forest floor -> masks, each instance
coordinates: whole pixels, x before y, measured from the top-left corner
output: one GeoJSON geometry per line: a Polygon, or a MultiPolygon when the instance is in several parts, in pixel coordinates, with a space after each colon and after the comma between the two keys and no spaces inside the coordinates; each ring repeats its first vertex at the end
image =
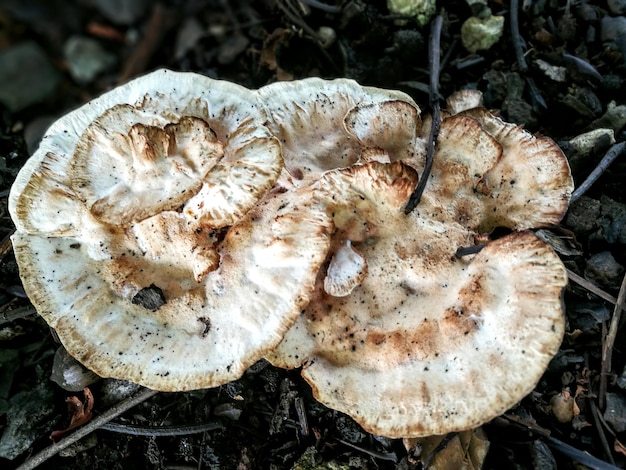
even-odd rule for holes
{"type": "MultiPolygon", "coordinates": [[[[15,468],[50,445],[49,433],[68,427],[67,397],[84,398],[83,392],[68,392],[50,379],[59,342],[24,294],[9,237],[15,229],[7,208],[9,190],[18,172],[53,120],[117,85],[160,67],[203,74],[256,89],[271,82],[312,77],[353,79],[364,85],[403,90],[427,111],[429,103],[429,35],[432,23],[391,15],[384,0],[250,0],[72,1],[4,0],[0,3],[0,430],[1,468],[15,468]]],[[[605,156],[626,140],[626,1],[522,1],[517,20],[511,18],[511,1],[469,2],[454,0],[438,3],[443,19],[439,91],[443,98],[462,88],[482,90],[486,107],[497,111],[503,119],[555,140],[568,157],[576,186],[580,185],[605,156]],[[469,52],[461,40],[462,26],[471,16],[486,18],[490,14],[505,18],[502,36],[488,49],[469,52]],[[608,129],[583,153],[570,140],[594,129],[608,129]]],[[[479,448],[489,448],[483,469],[532,469],[621,468],[626,464],[626,332],[615,308],[626,265],[626,160],[621,155],[573,206],[559,227],[552,231],[563,243],[558,253],[572,274],[565,295],[567,321],[564,344],[533,392],[506,415],[483,425],[479,448]],[[555,417],[555,402],[563,399],[574,416],[561,422],[555,417]]],[[[101,428],[41,463],[42,469],[190,468],[250,469],[255,468],[422,468],[426,451],[405,448],[403,442],[369,434],[347,416],[318,404],[298,371],[283,371],[261,360],[236,381],[218,388],[182,393],[159,393],[141,402],[115,421],[143,426],[143,435],[101,428]]],[[[119,399],[137,392],[137,386],[102,379],[90,386],[96,416],[103,416],[119,399]]]]}

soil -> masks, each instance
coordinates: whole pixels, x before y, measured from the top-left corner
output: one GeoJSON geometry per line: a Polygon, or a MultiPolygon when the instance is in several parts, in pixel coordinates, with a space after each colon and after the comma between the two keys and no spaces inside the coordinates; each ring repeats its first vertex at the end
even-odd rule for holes
{"type": "MultiPolygon", "coordinates": [[[[66,428],[70,422],[65,398],[84,393],[69,392],[49,380],[59,342],[25,297],[8,237],[15,230],[7,209],[8,189],[51,121],[117,84],[160,67],[196,72],[256,88],[275,81],[317,76],[325,78],[348,77],[366,85],[403,90],[427,111],[429,102],[429,22],[421,26],[414,17],[392,16],[383,0],[328,0],[321,2],[297,0],[178,0],[119,2],[113,12],[103,9],[98,1],[4,0],[0,5],[0,55],[30,41],[38,46],[52,72],[29,75],[33,93],[51,87],[37,102],[0,106],[0,377],[0,433],[9,433],[11,419],[22,413],[23,423],[35,423],[35,437],[24,452],[0,461],[1,468],[14,468],[50,444],[49,432],[66,428]],[[69,38],[90,38],[100,47],[94,54],[105,64],[92,76],[80,79],[66,50],[69,38]]],[[[556,140],[567,155],[578,187],[614,143],[608,138],[598,139],[589,152],[582,153],[569,141],[586,130],[612,128],[617,143],[626,141],[626,64],[626,6],[620,1],[524,1],[519,13],[519,36],[512,32],[509,2],[491,1],[483,5],[454,0],[437,4],[442,16],[440,94],[444,97],[465,88],[482,90],[486,107],[497,111],[504,119],[556,140]],[[502,37],[489,49],[469,53],[461,41],[461,26],[470,16],[488,16],[487,8],[506,19],[502,37]],[[515,56],[515,44],[523,48],[525,63],[515,56]]],[[[618,158],[571,209],[561,226],[550,231],[565,243],[559,252],[568,269],[584,278],[579,283],[570,282],[565,294],[567,333],[560,351],[533,392],[508,414],[482,426],[490,446],[483,469],[577,469],[587,454],[596,457],[595,468],[623,467],[626,460],[626,379],[625,332],[620,322],[613,348],[606,344],[626,261],[626,162],[618,158]],[[568,398],[575,400],[575,418],[559,422],[554,401],[568,398]],[[608,353],[612,356],[603,387],[600,375],[608,353]],[[604,298],[590,292],[591,282],[596,284],[604,298]]],[[[419,448],[406,449],[402,441],[370,435],[350,418],[318,403],[297,371],[280,371],[262,360],[236,381],[215,389],[181,393],[160,393],[130,410],[115,421],[148,428],[149,436],[99,429],[64,454],[47,459],[40,468],[74,469],[151,468],[274,468],[422,468],[419,448]],[[192,433],[188,427],[207,424],[216,428],[192,433]]],[[[90,386],[96,416],[104,413],[129,386],[117,382],[99,381],[90,386]]]]}

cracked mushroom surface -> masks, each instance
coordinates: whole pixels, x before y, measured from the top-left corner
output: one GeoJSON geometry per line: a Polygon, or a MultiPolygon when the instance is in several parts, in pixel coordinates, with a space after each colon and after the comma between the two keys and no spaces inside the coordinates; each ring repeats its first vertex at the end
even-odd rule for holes
{"type": "MultiPolygon", "coordinates": [[[[489,116],[484,122],[472,115],[485,116],[486,110],[465,110],[442,121],[431,175],[419,206],[409,214],[403,214],[404,200],[391,205],[378,193],[360,192],[360,212],[354,214],[355,198],[341,196],[348,188],[363,187],[357,172],[343,171],[327,193],[334,202],[329,205],[336,226],[328,259],[318,274],[315,292],[306,310],[267,359],[279,367],[300,368],[318,401],[349,415],[370,432],[389,437],[417,437],[470,429],[494,418],[518,402],[533,389],[562,342],[564,320],[561,293],[567,282],[566,270],[553,250],[526,228],[556,224],[564,214],[573,186],[566,159],[556,145],[489,116]],[[480,252],[459,258],[454,254],[459,247],[472,247],[498,226],[512,233],[490,241],[480,252]],[[349,260],[342,269],[333,264],[337,258],[349,260]],[[358,254],[344,254],[348,247],[358,254]],[[336,288],[343,281],[345,289],[336,288]]],[[[402,162],[421,173],[424,154],[418,153],[402,162]]],[[[356,136],[360,120],[352,119],[346,127],[356,136]]]]}
{"type": "Polygon", "coordinates": [[[40,314],[54,329],[70,354],[101,376],[120,378],[163,391],[186,390],[216,386],[239,377],[246,368],[273,348],[307,303],[317,271],[328,249],[329,218],[276,206],[272,212],[257,205],[278,179],[283,165],[279,142],[263,124],[268,119],[256,93],[234,84],[193,74],[159,70],[108,92],[52,124],[37,151],[20,172],[10,193],[9,208],[18,231],[11,237],[25,290],[40,314]]]}
{"type": "Polygon", "coordinates": [[[257,90],[269,115],[268,127],[281,142],[285,164],[285,169],[278,183],[286,187],[301,187],[315,182],[324,172],[370,161],[390,162],[413,157],[419,142],[418,136],[420,129],[419,108],[411,98],[403,92],[363,86],[352,80],[346,79],[325,80],[317,78],[308,78],[302,80],[274,83],[257,90]],[[350,131],[350,120],[358,121],[360,132],[350,131]]]}

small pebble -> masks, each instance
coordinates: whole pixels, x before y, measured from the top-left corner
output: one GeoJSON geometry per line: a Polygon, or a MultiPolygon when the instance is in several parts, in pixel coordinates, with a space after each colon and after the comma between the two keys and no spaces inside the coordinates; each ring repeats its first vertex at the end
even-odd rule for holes
{"type": "Polygon", "coordinates": [[[615,14],[616,15],[621,15],[626,14],[626,0],[607,0],[607,4],[611,13],[615,14]]]}
{"type": "Polygon", "coordinates": [[[498,42],[503,32],[505,20],[503,16],[491,16],[484,19],[473,17],[468,18],[463,24],[461,28],[461,37],[463,45],[470,53],[475,53],[480,50],[485,50],[489,49],[498,42]]]}
{"type": "Polygon", "coordinates": [[[600,143],[612,145],[615,141],[614,131],[611,129],[605,129],[599,128],[579,135],[571,139],[569,143],[581,156],[585,156],[592,152],[596,147],[600,143]]]}
{"type": "Polygon", "coordinates": [[[90,370],[86,368],[66,352],[64,347],[59,347],[55,354],[50,379],[67,391],[77,392],[81,391],[86,387],[101,379],[99,376],[90,370]]]}
{"type": "Polygon", "coordinates": [[[60,80],[60,75],[51,63],[46,54],[36,42],[28,41],[0,51],[0,101],[12,112],[20,111],[31,105],[41,102],[54,92],[60,80]]]}
{"type": "Polygon", "coordinates": [[[618,17],[604,16],[600,22],[600,37],[602,41],[615,41],[622,35],[626,34],[626,17],[618,17]]]}
{"type": "Polygon", "coordinates": [[[391,14],[393,14],[416,17],[419,24],[423,26],[423,25],[427,24],[434,15],[436,10],[436,0],[387,0],[387,6],[391,14]]]}
{"type": "Polygon", "coordinates": [[[607,196],[602,195],[600,200],[601,204],[601,211],[600,226],[602,231],[602,235],[605,241],[610,244],[614,244],[618,243],[626,245],[626,204],[615,201],[607,196]]]}
{"type": "Polygon", "coordinates": [[[116,60],[115,56],[103,49],[99,42],[91,38],[80,36],[72,36],[64,44],[63,52],[72,78],[79,84],[86,84],[90,83],[100,74],[115,64],[116,60]]]}
{"type": "Polygon", "coordinates": [[[16,393],[9,401],[9,408],[6,414],[6,425],[3,429],[2,437],[0,439],[0,458],[14,459],[32,447],[33,443],[49,433],[55,424],[55,407],[54,394],[51,383],[44,379],[35,387],[28,390],[16,393]]]}

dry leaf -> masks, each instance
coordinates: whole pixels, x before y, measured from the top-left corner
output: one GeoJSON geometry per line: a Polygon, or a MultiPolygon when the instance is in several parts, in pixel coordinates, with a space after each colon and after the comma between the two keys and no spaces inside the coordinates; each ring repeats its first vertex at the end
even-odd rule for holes
{"type": "Polygon", "coordinates": [[[84,400],[82,403],[79,398],[75,396],[68,397],[65,402],[68,403],[68,411],[71,416],[70,423],[66,429],[62,430],[53,431],[50,436],[51,440],[56,443],[66,435],[69,431],[86,423],[92,418],[93,399],[93,395],[87,386],[84,390],[84,400]]]}

